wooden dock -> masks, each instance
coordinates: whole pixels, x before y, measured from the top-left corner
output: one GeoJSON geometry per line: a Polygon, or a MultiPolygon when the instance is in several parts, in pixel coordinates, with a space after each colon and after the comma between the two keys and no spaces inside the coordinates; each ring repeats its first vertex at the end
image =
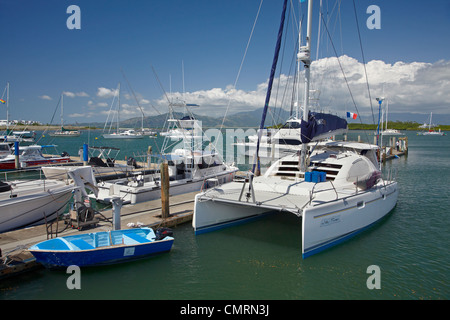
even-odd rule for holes
{"type": "MultiPolygon", "coordinates": [[[[111,230],[113,215],[112,209],[102,211],[94,217],[99,220],[97,224],[90,227],[84,228],[80,231],[74,228],[64,220],[60,220],[48,226],[43,225],[2,233],[0,235],[0,248],[2,252],[2,265],[8,255],[13,263],[8,267],[4,268],[0,268],[0,278],[14,275],[29,270],[33,270],[37,267],[41,267],[27,250],[31,245],[48,239],[52,237],[63,236],[80,233],[87,233],[111,230]]],[[[124,205],[121,209],[121,220],[120,225],[121,229],[128,229],[130,224],[156,228],[163,226],[168,227],[175,227],[180,224],[192,221],[195,194],[199,192],[194,192],[183,194],[170,197],[169,210],[169,217],[163,220],[161,210],[162,206],[161,199],[140,203],[133,205],[124,205]]]]}

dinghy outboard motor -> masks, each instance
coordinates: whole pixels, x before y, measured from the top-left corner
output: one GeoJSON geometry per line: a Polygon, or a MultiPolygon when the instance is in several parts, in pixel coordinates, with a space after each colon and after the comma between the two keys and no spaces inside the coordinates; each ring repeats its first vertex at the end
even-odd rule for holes
{"type": "Polygon", "coordinates": [[[163,227],[162,228],[158,228],[155,232],[156,240],[161,240],[168,236],[171,237],[173,236],[173,232],[172,229],[163,227]]]}
{"type": "Polygon", "coordinates": [[[78,220],[84,222],[92,221],[94,219],[95,213],[94,209],[90,207],[84,206],[86,205],[82,205],[77,208],[77,210],[78,220]]]}

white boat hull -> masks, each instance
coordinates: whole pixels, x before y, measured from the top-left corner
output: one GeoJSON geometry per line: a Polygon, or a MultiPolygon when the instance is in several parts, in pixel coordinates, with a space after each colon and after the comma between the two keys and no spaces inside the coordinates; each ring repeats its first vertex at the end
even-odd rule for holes
{"type": "Polygon", "coordinates": [[[193,220],[192,221],[192,225],[196,234],[200,234],[213,231],[247,222],[260,217],[265,214],[274,210],[249,203],[245,205],[231,201],[214,201],[214,199],[202,199],[203,194],[200,193],[196,195],[195,199],[193,220]]]}
{"type": "MultiPolygon", "coordinates": [[[[47,179],[64,180],[69,178],[67,174],[74,166],[67,167],[61,166],[55,167],[47,166],[41,168],[47,178],[47,179]]],[[[92,170],[94,175],[99,175],[116,174],[128,172],[132,172],[134,168],[133,166],[123,165],[117,165],[113,167],[108,167],[92,166],[92,170]]]]}
{"type": "Polygon", "coordinates": [[[19,196],[16,198],[4,199],[0,200],[0,232],[5,232],[11,230],[42,224],[46,221],[50,221],[54,219],[63,212],[72,195],[73,186],[68,186],[29,195],[19,196]]]}
{"type": "Polygon", "coordinates": [[[141,139],[145,136],[143,135],[131,135],[113,134],[105,134],[104,133],[103,138],[108,139],[141,139]]]}
{"type": "Polygon", "coordinates": [[[385,187],[381,186],[343,199],[317,206],[305,208],[303,212],[302,223],[302,255],[305,258],[342,242],[372,226],[375,223],[387,215],[395,206],[397,202],[398,192],[397,183],[393,182],[385,187]]]}
{"type": "MultiPolygon", "coordinates": [[[[380,184],[368,190],[355,193],[330,201],[321,203],[305,204],[304,208],[296,212],[298,205],[292,207],[271,205],[269,201],[256,202],[246,200],[244,195],[241,200],[237,201],[238,189],[234,189],[235,197],[217,196],[204,196],[208,193],[197,194],[195,200],[194,214],[192,224],[195,234],[199,234],[212,231],[250,221],[267,214],[279,211],[287,211],[293,213],[302,218],[302,256],[305,258],[342,242],[368,228],[388,214],[397,204],[398,190],[396,182],[385,182],[387,185],[380,184]]],[[[232,191],[224,190],[224,194],[232,191]]],[[[290,202],[286,197],[286,205],[290,202]]]]}
{"type": "MultiPolygon", "coordinates": [[[[109,203],[113,197],[120,197],[125,204],[129,203],[134,204],[157,199],[161,197],[161,187],[160,183],[147,183],[142,186],[127,186],[111,182],[102,182],[97,183],[98,193],[96,200],[106,203],[109,203]]],[[[169,195],[175,195],[198,191],[199,193],[202,189],[206,189],[207,185],[205,185],[207,178],[199,180],[185,179],[170,181],[169,190],[169,195]]],[[[211,177],[217,178],[219,184],[230,182],[233,178],[235,172],[227,171],[220,175],[215,175],[211,177]]]]}

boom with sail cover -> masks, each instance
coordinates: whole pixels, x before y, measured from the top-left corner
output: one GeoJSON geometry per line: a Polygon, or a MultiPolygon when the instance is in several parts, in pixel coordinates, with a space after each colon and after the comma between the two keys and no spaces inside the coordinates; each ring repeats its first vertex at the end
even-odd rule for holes
{"type": "Polygon", "coordinates": [[[301,129],[301,143],[307,143],[327,137],[331,134],[335,134],[347,131],[347,121],[335,115],[324,113],[313,112],[309,112],[308,118],[307,122],[302,120],[300,125],[301,129]]]}

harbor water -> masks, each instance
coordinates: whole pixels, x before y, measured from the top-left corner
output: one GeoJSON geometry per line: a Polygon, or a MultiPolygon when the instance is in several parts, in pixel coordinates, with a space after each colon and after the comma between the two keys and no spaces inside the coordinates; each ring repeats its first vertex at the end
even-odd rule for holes
{"type": "MultiPolygon", "coordinates": [[[[170,253],[130,263],[85,269],[81,269],[81,289],[68,289],[67,280],[70,275],[63,271],[36,270],[0,282],[0,300],[38,299],[90,299],[207,300],[213,299],[238,300],[366,299],[409,300],[446,300],[450,298],[450,251],[450,223],[448,179],[450,175],[450,136],[417,136],[415,132],[407,132],[409,148],[408,155],[387,162],[382,170],[395,169],[400,191],[397,206],[388,216],[369,230],[342,244],[303,260],[301,256],[301,220],[294,215],[286,213],[275,213],[259,220],[238,226],[196,236],[189,222],[174,228],[175,243],[170,253]],[[370,287],[373,266],[378,267],[379,288],[370,287]]],[[[122,141],[104,140],[97,131],[85,132],[78,138],[55,138],[41,143],[56,143],[59,151],[75,155],[84,142],[96,146],[113,146],[122,149],[118,157],[144,155],[150,146],[157,153],[161,138],[149,138],[122,141]]],[[[348,140],[355,140],[362,132],[350,131],[348,140]]],[[[246,170],[245,164],[241,169],[246,170]]]]}

